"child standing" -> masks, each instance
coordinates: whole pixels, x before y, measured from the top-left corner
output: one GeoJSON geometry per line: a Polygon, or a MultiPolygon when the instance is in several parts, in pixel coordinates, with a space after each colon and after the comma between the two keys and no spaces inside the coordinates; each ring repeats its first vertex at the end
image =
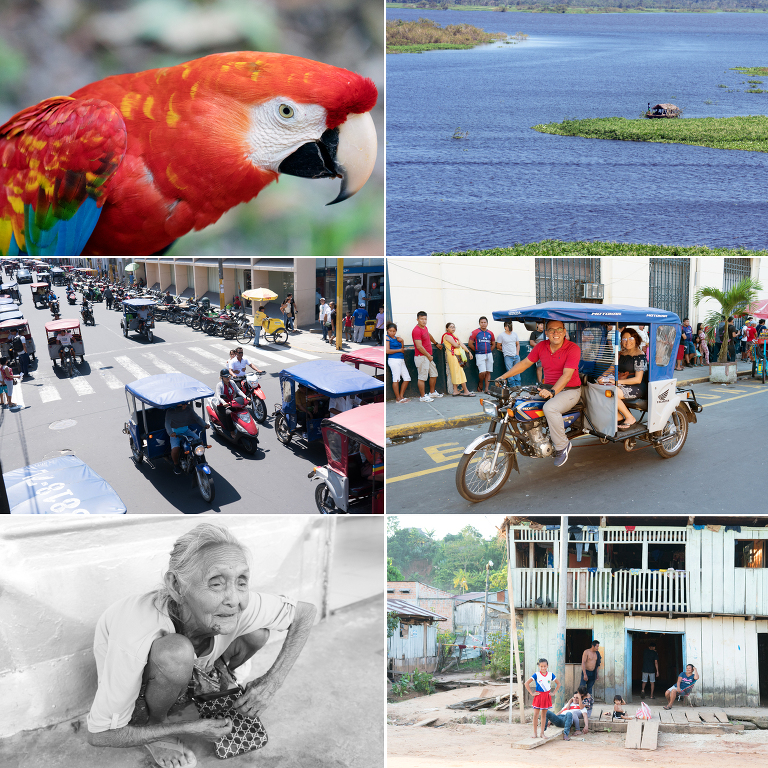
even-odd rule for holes
{"type": "Polygon", "coordinates": [[[548,671],[548,660],[543,658],[538,660],[538,672],[533,673],[531,677],[525,683],[527,691],[534,697],[532,705],[534,710],[533,724],[534,730],[534,738],[538,737],[538,723],[541,719],[541,738],[545,737],[544,732],[547,722],[546,713],[552,706],[551,692],[557,692],[560,682],[553,673],[548,671]],[[533,681],[535,685],[535,691],[531,690],[530,685],[533,681]],[[551,687],[554,682],[554,688],[551,687]]]}
{"type": "Polygon", "coordinates": [[[347,311],[343,321],[343,326],[344,336],[345,340],[351,342],[352,340],[352,334],[353,322],[351,314],[349,311],[347,311]]]}
{"type": "Polygon", "coordinates": [[[627,716],[625,711],[623,711],[622,706],[626,706],[626,702],[623,700],[622,696],[618,694],[614,696],[614,704],[612,716],[612,720],[631,720],[636,719],[632,716],[627,716]]]}

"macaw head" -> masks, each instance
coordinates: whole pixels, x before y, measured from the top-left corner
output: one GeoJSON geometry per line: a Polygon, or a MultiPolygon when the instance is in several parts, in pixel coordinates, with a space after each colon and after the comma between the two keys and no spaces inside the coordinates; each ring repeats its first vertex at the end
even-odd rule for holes
{"type": "Polygon", "coordinates": [[[193,102],[205,98],[211,106],[225,106],[220,110],[208,110],[218,141],[236,142],[236,153],[254,167],[269,173],[284,173],[305,178],[341,178],[341,189],[332,204],[347,199],[361,189],[372,172],[376,157],[376,132],[370,112],[377,102],[377,89],[371,80],[350,71],[303,58],[279,54],[240,52],[212,55],[181,66],[192,69],[186,77],[193,102]]]}

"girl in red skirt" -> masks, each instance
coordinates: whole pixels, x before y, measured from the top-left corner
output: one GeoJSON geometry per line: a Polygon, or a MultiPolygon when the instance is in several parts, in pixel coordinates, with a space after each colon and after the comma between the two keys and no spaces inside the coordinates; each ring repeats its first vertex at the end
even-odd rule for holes
{"type": "Polygon", "coordinates": [[[532,705],[534,710],[533,724],[534,728],[534,738],[538,737],[538,723],[541,719],[541,738],[543,738],[546,725],[546,711],[552,707],[551,692],[556,692],[560,686],[560,682],[553,673],[548,671],[548,661],[543,658],[538,660],[538,670],[526,682],[526,688],[533,697],[532,705]],[[535,691],[530,688],[532,681],[535,685],[535,691]]]}

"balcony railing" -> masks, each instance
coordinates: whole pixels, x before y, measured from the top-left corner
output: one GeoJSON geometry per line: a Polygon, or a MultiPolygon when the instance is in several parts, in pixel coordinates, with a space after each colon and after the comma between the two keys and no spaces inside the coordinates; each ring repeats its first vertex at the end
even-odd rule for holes
{"type": "MultiPolygon", "coordinates": [[[[689,612],[689,573],[685,571],[664,571],[637,570],[613,572],[609,570],[568,569],[568,587],[567,608],[575,610],[629,611],[639,612],[684,613],[689,612]]],[[[559,593],[559,572],[553,569],[513,569],[515,607],[533,609],[557,608],[559,593]]]]}

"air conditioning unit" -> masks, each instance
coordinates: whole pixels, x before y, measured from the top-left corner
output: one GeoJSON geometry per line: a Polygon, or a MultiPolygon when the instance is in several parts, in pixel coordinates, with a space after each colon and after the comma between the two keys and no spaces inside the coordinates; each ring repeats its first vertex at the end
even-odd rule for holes
{"type": "Polygon", "coordinates": [[[602,300],[604,296],[604,285],[597,283],[582,283],[582,299],[595,299],[602,300]]]}

